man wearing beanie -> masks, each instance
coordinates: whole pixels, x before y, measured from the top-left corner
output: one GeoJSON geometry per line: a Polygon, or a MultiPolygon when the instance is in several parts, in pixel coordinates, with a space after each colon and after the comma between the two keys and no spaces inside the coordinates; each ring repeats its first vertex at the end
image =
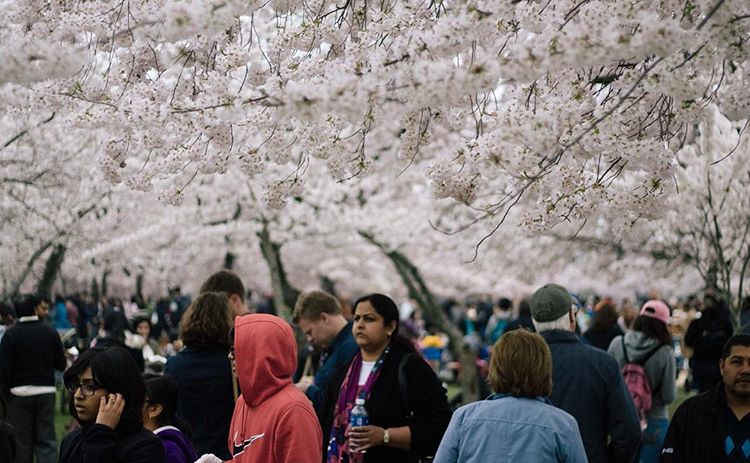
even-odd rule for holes
{"type": "Polygon", "coordinates": [[[577,420],[589,463],[629,463],[633,461],[638,451],[641,435],[639,420],[617,364],[613,357],[601,350],[585,345],[575,333],[576,325],[576,308],[570,295],[564,287],[554,284],[548,284],[538,289],[532,296],[530,302],[532,316],[536,329],[550,346],[553,362],[553,390],[550,399],[554,405],[571,414],[577,420]]]}

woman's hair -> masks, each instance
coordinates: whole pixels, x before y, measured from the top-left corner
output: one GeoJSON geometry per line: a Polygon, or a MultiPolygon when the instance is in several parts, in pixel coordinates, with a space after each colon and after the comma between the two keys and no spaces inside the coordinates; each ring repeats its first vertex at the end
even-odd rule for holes
{"type": "Polygon", "coordinates": [[[130,323],[128,321],[124,313],[120,311],[113,310],[105,316],[104,321],[103,328],[108,338],[115,339],[124,344],[126,338],[125,331],[131,331],[130,323]]]}
{"type": "MultiPolygon", "coordinates": [[[[111,346],[93,347],[83,352],[65,372],[63,377],[65,385],[78,384],[79,376],[90,366],[95,383],[110,393],[118,393],[123,396],[125,405],[116,431],[128,434],[138,431],[142,425],[142,410],[144,399],[145,389],[139,368],[130,354],[121,347],[111,346]]],[[[74,404],[74,395],[70,395],[69,410],[72,416],[78,419],[74,404]]]]}
{"type": "Polygon", "coordinates": [[[671,346],[672,344],[672,337],[666,324],[661,321],[649,316],[640,315],[635,319],[632,330],[641,332],[648,337],[656,339],[661,344],[671,346]]]}
{"type": "Polygon", "coordinates": [[[372,293],[356,300],[353,306],[353,312],[356,311],[356,307],[363,302],[369,302],[378,314],[383,317],[384,326],[396,321],[395,329],[391,337],[390,344],[400,345],[412,351],[416,351],[414,345],[399,332],[400,320],[398,307],[392,299],[385,295],[377,293],[372,293]]]}
{"type": "Polygon", "coordinates": [[[607,303],[603,303],[593,316],[591,329],[598,330],[604,330],[616,325],[618,316],[614,305],[607,303]]]}
{"type": "Polygon", "coordinates": [[[229,346],[233,343],[228,335],[233,324],[227,297],[224,293],[208,292],[200,295],[192,302],[183,316],[179,324],[180,336],[185,345],[212,345],[229,346]]]}
{"type": "Polygon", "coordinates": [[[520,397],[532,398],[549,396],[552,391],[552,360],[549,348],[541,336],[523,329],[517,329],[506,333],[498,340],[492,348],[488,378],[491,387],[495,392],[520,397]]]}
{"type": "Polygon", "coordinates": [[[190,437],[190,431],[188,425],[177,416],[178,390],[178,385],[170,376],[150,375],[144,375],[147,401],[148,405],[162,405],[162,412],[156,419],[158,427],[172,425],[190,437]]]}

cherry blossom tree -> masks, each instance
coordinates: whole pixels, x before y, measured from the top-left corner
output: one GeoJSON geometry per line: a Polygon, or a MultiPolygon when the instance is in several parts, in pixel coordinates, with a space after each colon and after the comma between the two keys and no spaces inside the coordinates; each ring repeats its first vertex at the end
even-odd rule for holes
{"type": "Polygon", "coordinates": [[[312,160],[324,161],[336,182],[371,174],[389,162],[420,170],[437,197],[452,198],[475,213],[459,229],[478,223],[494,231],[512,206],[523,206],[525,227],[542,233],[565,221],[581,222],[603,213],[627,227],[638,218],[651,218],[661,212],[675,166],[673,154],[708,102],[715,102],[731,120],[747,119],[747,47],[750,7],[742,0],[672,0],[646,4],[605,0],[496,2],[476,0],[452,2],[390,1],[377,3],[316,1],[212,1],[193,3],[163,0],[134,3],[124,0],[63,3],[23,0],[7,3],[8,14],[0,27],[8,63],[0,79],[7,86],[28,86],[47,114],[68,113],[77,125],[95,133],[100,144],[101,166],[111,183],[153,192],[168,204],[179,203],[196,178],[239,167],[250,179],[264,183],[265,196],[278,207],[304,192],[304,171],[312,160]],[[267,175],[278,165],[283,173],[267,175]]]}
{"type": "MultiPolygon", "coordinates": [[[[605,261],[639,263],[626,272],[631,278],[648,276],[648,280],[659,283],[663,292],[681,294],[693,293],[700,288],[713,290],[722,296],[733,313],[736,326],[740,323],[740,310],[747,296],[748,268],[750,261],[750,203],[747,194],[750,188],[750,145],[746,131],[747,121],[732,122],[713,105],[706,110],[700,122],[691,128],[687,142],[676,154],[677,164],[673,181],[675,192],[667,201],[667,207],[657,220],[639,223],[625,236],[617,235],[618,224],[600,220],[596,225],[558,235],[558,239],[580,249],[586,255],[599,255],[600,265],[605,261]]],[[[609,267],[607,271],[611,276],[624,274],[609,267]]]]}
{"type": "MultiPolygon", "coordinates": [[[[34,165],[44,169],[48,161],[72,169],[71,184],[91,179],[93,198],[25,201],[45,215],[52,203],[70,217],[52,229],[71,230],[73,220],[78,242],[47,239],[7,251],[7,287],[17,286],[16,261],[32,260],[33,273],[42,274],[35,251],[52,242],[42,253],[66,247],[61,269],[88,275],[125,268],[157,273],[158,285],[199,280],[199,272],[220,266],[228,253],[239,256],[236,265],[283,294],[280,272],[258,270],[260,260],[283,262],[292,286],[305,287],[324,274],[357,289],[371,283],[393,288],[392,271],[358,232],[365,231],[386,249],[407,255],[426,279],[442,289],[529,287],[535,279],[525,264],[543,257],[548,277],[577,279],[553,235],[581,236],[604,227],[607,241],[640,232],[642,223],[671,215],[673,200],[689,189],[679,178],[692,129],[713,103],[733,125],[749,118],[748,41],[750,6],[742,0],[670,0],[658,2],[571,1],[335,2],[324,0],[179,2],[174,0],[58,2],[22,0],[1,2],[6,13],[0,20],[3,66],[0,72],[0,159],[4,169],[35,145],[34,165]],[[498,283],[496,262],[515,263],[512,283],[498,283]],[[518,227],[538,240],[519,244],[518,227]],[[368,277],[353,277],[348,269],[359,264],[368,277]],[[351,256],[373,258],[363,264],[351,256]]],[[[573,244],[565,246],[588,268],[623,266],[618,259],[593,257],[573,244]]],[[[10,209],[4,217],[21,217],[29,208],[4,198],[10,209]]],[[[4,185],[32,178],[3,171],[4,185]]],[[[36,221],[11,230],[36,230],[36,221]]]]}

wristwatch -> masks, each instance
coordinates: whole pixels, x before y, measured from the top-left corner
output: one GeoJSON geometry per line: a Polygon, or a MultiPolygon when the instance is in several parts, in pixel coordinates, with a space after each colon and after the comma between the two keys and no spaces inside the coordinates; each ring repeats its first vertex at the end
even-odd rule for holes
{"type": "Polygon", "coordinates": [[[383,444],[389,444],[390,440],[390,436],[389,431],[388,429],[384,429],[383,440],[383,444]]]}

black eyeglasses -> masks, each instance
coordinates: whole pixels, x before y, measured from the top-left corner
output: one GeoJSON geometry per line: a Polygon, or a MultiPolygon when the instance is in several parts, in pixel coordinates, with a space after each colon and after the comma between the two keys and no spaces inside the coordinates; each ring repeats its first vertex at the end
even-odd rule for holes
{"type": "Polygon", "coordinates": [[[101,386],[93,380],[85,380],[79,383],[70,383],[66,384],[66,388],[69,393],[74,394],[80,388],[81,392],[84,397],[89,397],[93,396],[97,389],[101,389],[101,386]]]}

